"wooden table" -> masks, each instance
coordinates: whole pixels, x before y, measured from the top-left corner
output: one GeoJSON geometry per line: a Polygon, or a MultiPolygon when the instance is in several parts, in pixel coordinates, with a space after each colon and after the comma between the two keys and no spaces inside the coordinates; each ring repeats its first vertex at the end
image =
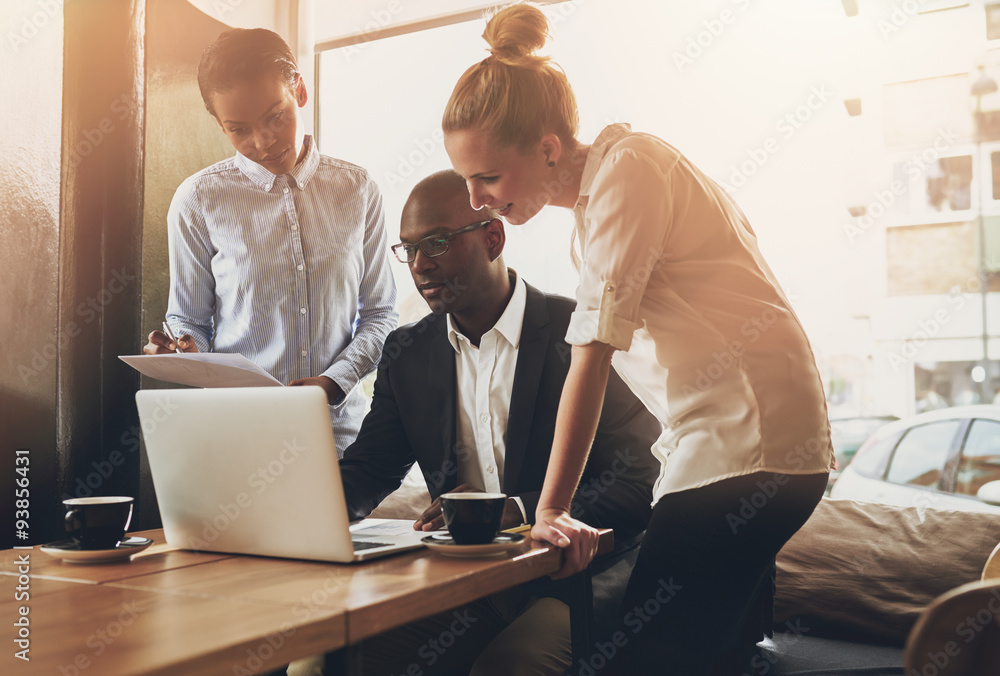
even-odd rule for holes
{"type": "MultiPolygon", "coordinates": [[[[529,540],[523,549],[486,559],[452,559],[427,550],[417,550],[361,564],[340,564],[184,551],[166,545],[161,529],[131,534],[152,538],[156,544],[125,563],[93,565],[65,564],[36,549],[0,551],[0,620],[7,628],[1,673],[77,676],[84,673],[104,676],[253,674],[277,668],[293,660],[352,646],[374,635],[552,573],[561,566],[561,550],[529,540]],[[20,607],[28,607],[29,663],[16,658],[17,622],[20,607]],[[27,581],[17,562],[21,556],[29,557],[27,581]],[[30,599],[18,598],[26,582],[30,599]]],[[[587,606],[582,597],[589,592],[589,576],[580,578],[581,606],[573,609],[574,655],[589,646],[587,606]]],[[[601,552],[611,551],[612,531],[604,530],[601,539],[601,552]]],[[[358,668],[345,650],[350,671],[358,668]]]]}

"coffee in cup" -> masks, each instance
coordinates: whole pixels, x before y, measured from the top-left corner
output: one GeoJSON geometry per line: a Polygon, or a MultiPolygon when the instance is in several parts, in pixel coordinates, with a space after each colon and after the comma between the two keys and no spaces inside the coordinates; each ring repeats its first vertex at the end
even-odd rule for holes
{"type": "Polygon", "coordinates": [[[440,499],[444,521],[455,543],[461,545],[487,544],[492,542],[499,531],[507,496],[500,493],[461,492],[441,494],[440,499]]]}
{"type": "Polygon", "coordinates": [[[88,550],[113,549],[123,540],[131,519],[134,498],[123,496],[107,496],[105,497],[88,497],[67,499],[62,502],[68,510],[65,515],[65,526],[68,533],[81,549],[88,550]]]}

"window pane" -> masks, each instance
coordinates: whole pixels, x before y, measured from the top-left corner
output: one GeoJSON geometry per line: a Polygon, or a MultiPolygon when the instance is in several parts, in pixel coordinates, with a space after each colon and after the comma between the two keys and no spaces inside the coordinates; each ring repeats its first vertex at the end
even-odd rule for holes
{"type": "Polygon", "coordinates": [[[896,483],[933,487],[937,486],[953,439],[962,421],[944,421],[920,426],[909,430],[898,446],[892,459],[887,480],[896,483]]]}
{"type": "Polygon", "coordinates": [[[964,289],[968,280],[977,278],[977,229],[974,221],[953,222],[886,228],[886,262],[887,288],[889,296],[902,295],[948,294],[956,285],[964,289]]]}
{"type": "Polygon", "coordinates": [[[985,6],[987,39],[990,40],[1000,39],[1000,4],[990,4],[985,6]]]}
{"type": "Polygon", "coordinates": [[[886,148],[905,150],[916,148],[928,148],[932,146],[939,129],[946,129],[963,139],[971,138],[973,134],[972,117],[969,113],[968,101],[970,81],[967,73],[927,78],[883,85],[884,113],[883,126],[886,148]]]}
{"type": "Polygon", "coordinates": [[[851,465],[854,471],[863,476],[881,479],[886,463],[886,458],[899,438],[898,433],[876,443],[871,447],[860,450],[851,465]]]}
{"type": "Polygon", "coordinates": [[[959,466],[955,492],[975,496],[980,487],[987,482],[1000,480],[1000,423],[988,420],[976,420],[972,425],[963,450],[963,454],[959,466]]]}
{"type": "Polygon", "coordinates": [[[910,160],[893,163],[893,179],[907,188],[894,203],[893,208],[897,217],[903,220],[925,218],[948,212],[967,211],[971,209],[972,155],[947,156],[932,161],[918,164],[910,160]]]}
{"type": "Polygon", "coordinates": [[[927,208],[934,212],[967,210],[971,208],[972,156],[966,156],[948,157],[941,158],[929,166],[927,172],[927,208]]]}

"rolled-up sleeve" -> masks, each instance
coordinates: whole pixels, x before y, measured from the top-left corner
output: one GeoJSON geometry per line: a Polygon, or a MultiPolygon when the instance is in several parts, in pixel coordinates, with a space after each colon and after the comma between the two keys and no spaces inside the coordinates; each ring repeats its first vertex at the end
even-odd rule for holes
{"type": "Polygon", "coordinates": [[[670,172],[635,150],[626,148],[614,151],[604,158],[591,186],[586,208],[576,216],[583,219],[581,239],[583,253],[577,297],[577,308],[571,317],[566,339],[571,345],[583,345],[593,342],[602,342],[624,352],[630,348],[634,331],[641,327],[640,303],[652,273],[662,262],[671,223],[670,172]]]}

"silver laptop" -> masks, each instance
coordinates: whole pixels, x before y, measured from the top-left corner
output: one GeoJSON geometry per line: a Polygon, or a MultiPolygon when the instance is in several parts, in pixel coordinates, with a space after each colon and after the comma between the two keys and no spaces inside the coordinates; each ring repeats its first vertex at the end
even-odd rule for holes
{"type": "Polygon", "coordinates": [[[318,387],[232,388],[139,391],[135,397],[167,543],[185,549],[340,562],[360,561],[423,546],[420,540],[429,533],[412,530],[412,521],[366,519],[353,525],[349,523],[326,396],[318,387]]]}

